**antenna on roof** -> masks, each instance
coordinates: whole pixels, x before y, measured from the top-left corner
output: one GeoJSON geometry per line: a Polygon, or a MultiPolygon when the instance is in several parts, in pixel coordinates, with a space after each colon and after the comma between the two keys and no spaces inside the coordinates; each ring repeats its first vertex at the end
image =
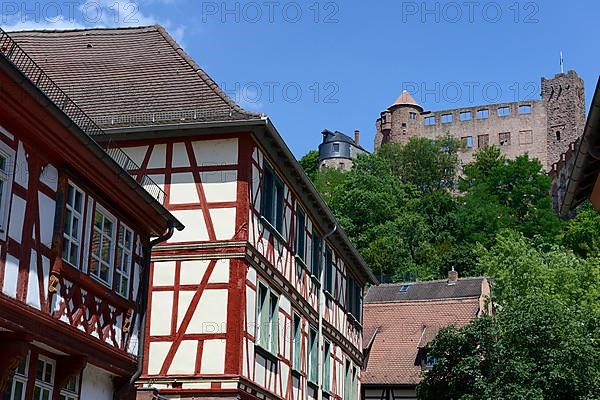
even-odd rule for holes
{"type": "Polygon", "coordinates": [[[560,65],[561,73],[564,73],[564,62],[563,53],[561,49],[560,54],[560,65]]]}

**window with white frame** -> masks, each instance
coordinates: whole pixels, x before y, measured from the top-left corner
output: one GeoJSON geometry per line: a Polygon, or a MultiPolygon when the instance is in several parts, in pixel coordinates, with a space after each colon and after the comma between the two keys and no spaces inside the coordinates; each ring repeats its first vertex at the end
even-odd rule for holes
{"type": "Polygon", "coordinates": [[[4,233],[7,231],[8,211],[8,205],[9,205],[12,180],[13,163],[14,155],[14,151],[7,146],[0,143],[0,233],[4,233]]]}
{"type": "Polygon", "coordinates": [[[78,400],[79,386],[79,376],[74,374],[67,382],[65,386],[60,393],[59,400],[78,400]]]}
{"type": "Polygon", "coordinates": [[[441,119],[442,124],[451,123],[453,120],[453,115],[451,114],[442,114],[441,119]]]}
{"type": "Polygon", "coordinates": [[[278,338],[279,300],[277,295],[273,292],[263,283],[259,282],[258,288],[257,317],[256,341],[257,345],[273,354],[277,355],[278,349],[278,338]]]}
{"type": "Polygon", "coordinates": [[[487,119],[489,116],[489,110],[487,109],[481,109],[477,111],[477,118],[480,119],[487,119]]]}
{"type": "Polygon", "coordinates": [[[83,224],[83,212],[84,194],[81,190],[71,183],[69,183],[67,193],[66,206],[64,219],[63,242],[62,259],[77,268],[80,268],[80,254],[82,234],[83,224]]]}
{"type": "Polygon", "coordinates": [[[469,111],[462,111],[464,112],[460,112],[460,121],[467,121],[471,120],[471,112],[469,111]]]}
{"type": "Polygon", "coordinates": [[[34,387],[33,400],[51,400],[53,391],[55,368],[55,362],[46,357],[39,355],[37,361],[35,381],[34,387]]]}
{"type": "Polygon", "coordinates": [[[93,232],[91,248],[91,258],[90,273],[110,286],[114,267],[115,235],[116,231],[115,224],[115,219],[97,205],[94,215],[93,228],[93,232]]]}
{"type": "Polygon", "coordinates": [[[10,384],[7,388],[3,395],[2,400],[24,400],[26,391],[29,360],[29,355],[20,362],[16,369],[12,380],[10,384]]]}
{"type": "Polygon", "coordinates": [[[133,256],[133,238],[134,236],[132,230],[121,224],[119,227],[118,241],[117,246],[117,257],[115,289],[117,293],[126,298],[129,296],[129,286],[132,260],[133,256]]]}

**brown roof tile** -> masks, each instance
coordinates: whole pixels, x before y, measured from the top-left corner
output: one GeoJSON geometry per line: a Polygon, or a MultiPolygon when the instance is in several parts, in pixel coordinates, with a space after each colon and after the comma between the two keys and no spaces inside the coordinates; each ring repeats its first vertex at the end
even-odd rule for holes
{"type": "Polygon", "coordinates": [[[365,303],[389,302],[420,300],[427,300],[481,296],[482,284],[485,278],[478,277],[476,278],[461,278],[453,285],[448,285],[446,280],[426,281],[388,284],[384,284],[370,287],[365,297],[365,303]],[[406,291],[399,290],[404,286],[408,287],[406,291]]]}
{"type": "Polygon", "coordinates": [[[12,32],[11,35],[17,42],[76,103],[103,128],[129,126],[151,125],[170,123],[259,119],[261,115],[244,110],[225,94],[209,76],[194,62],[160,26],[149,27],[58,31],[34,31],[12,32]]]}
{"type": "Polygon", "coordinates": [[[424,348],[437,334],[440,329],[451,325],[463,327],[480,314],[481,298],[490,294],[487,278],[461,278],[452,286],[445,280],[390,284],[384,284],[371,287],[367,293],[364,306],[364,343],[369,347],[366,369],[363,374],[363,384],[382,385],[415,385],[421,380],[421,367],[417,359],[419,349],[424,348]]]}

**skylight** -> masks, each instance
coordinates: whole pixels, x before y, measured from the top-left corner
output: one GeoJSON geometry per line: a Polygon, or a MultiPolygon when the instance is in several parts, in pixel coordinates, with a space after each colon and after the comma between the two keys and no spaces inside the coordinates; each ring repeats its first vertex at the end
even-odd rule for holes
{"type": "Polygon", "coordinates": [[[407,292],[409,290],[410,286],[411,285],[402,285],[399,290],[402,293],[407,292]]]}

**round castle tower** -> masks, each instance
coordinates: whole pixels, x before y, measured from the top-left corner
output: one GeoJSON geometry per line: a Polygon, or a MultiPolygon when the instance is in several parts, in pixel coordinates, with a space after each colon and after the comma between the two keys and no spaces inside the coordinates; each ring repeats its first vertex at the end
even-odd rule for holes
{"type": "Polygon", "coordinates": [[[423,126],[422,115],[423,109],[405,89],[398,98],[384,111],[380,115],[376,122],[376,126],[377,132],[375,138],[375,150],[385,143],[405,143],[411,137],[420,135],[423,126]]]}

